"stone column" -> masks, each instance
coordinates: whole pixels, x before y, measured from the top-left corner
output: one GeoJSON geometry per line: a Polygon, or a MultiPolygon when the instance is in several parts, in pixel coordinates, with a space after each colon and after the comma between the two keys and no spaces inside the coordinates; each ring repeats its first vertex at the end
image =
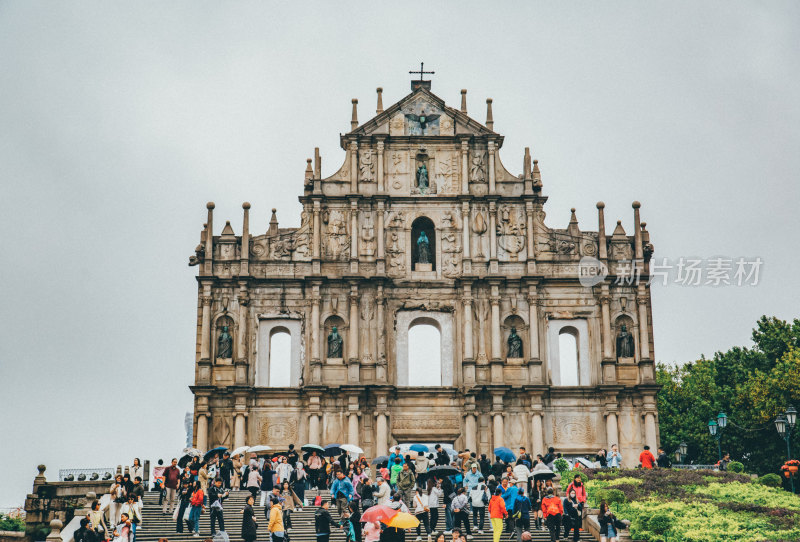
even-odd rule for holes
{"type": "Polygon", "coordinates": [[[465,360],[474,360],[473,343],[473,326],[472,305],[473,299],[471,293],[471,286],[465,283],[464,290],[463,306],[464,322],[464,346],[463,355],[465,360]]]}
{"type": "Polygon", "coordinates": [[[469,174],[468,151],[468,140],[461,140],[461,193],[465,195],[469,194],[469,174]]]}
{"type": "Polygon", "coordinates": [[[534,239],[535,238],[534,231],[533,206],[533,202],[526,202],[526,222],[527,244],[527,260],[530,261],[535,259],[534,239]]]}
{"type": "Polygon", "coordinates": [[[532,447],[531,454],[544,453],[544,442],[542,424],[542,416],[540,412],[535,412],[532,417],[532,447]]]}
{"type": "Polygon", "coordinates": [[[462,237],[463,247],[462,249],[463,259],[467,260],[471,258],[470,235],[470,205],[468,201],[464,201],[462,204],[462,237]]]}
{"type": "Polygon", "coordinates": [[[312,259],[320,259],[321,238],[320,201],[314,201],[313,208],[313,232],[312,255],[312,259]]]}
{"type": "Polygon", "coordinates": [[[501,331],[500,327],[499,286],[494,283],[491,287],[491,356],[493,360],[497,360],[501,359],[501,331]]]}
{"type": "Polygon", "coordinates": [[[350,412],[348,416],[348,444],[356,445],[357,446],[359,442],[358,435],[359,434],[358,427],[358,412],[350,412]]]}
{"type": "Polygon", "coordinates": [[[618,438],[618,433],[617,414],[615,411],[611,411],[606,414],[606,419],[607,449],[611,450],[610,449],[613,444],[619,445],[618,438]]]}
{"type": "Polygon", "coordinates": [[[318,414],[312,414],[309,416],[308,429],[309,433],[308,438],[310,443],[317,444],[321,441],[320,438],[320,420],[318,414]]]}
{"type": "Polygon", "coordinates": [[[539,322],[538,305],[539,301],[537,292],[537,288],[535,285],[530,287],[527,299],[529,311],[529,331],[530,353],[529,355],[530,359],[540,359],[539,332],[539,322]]]}
{"type": "Polygon", "coordinates": [[[501,447],[504,446],[504,421],[502,412],[493,412],[493,422],[494,444],[493,448],[501,447]]]}
{"type": "Polygon", "coordinates": [[[645,413],[645,444],[649,445],[652,450],[657,450],[658,446],[656,436],[655,416],[653,412],[649,411],[645,413]]]}
{"type": "Polygon", "coordinates": [[[245,276],[249,274],[249,210],[251,206],[249,202],[245,202],[242,204],[243,212],[243,227],[241,241],[241,248],[240,252],[241,258],[239,276],[245,276]]]}
{"type": "Polygon", "coordinates": [[[496,181],[495,158],[495,141],[489,141],[487,147],[488,145],[488,166],[489,188],[489,194],[492,195],[496,194],[496,181]]]}
{"type": "Polygon", "coordinates": [[[377,201],[377,260],[385,260],[384,233],[384,223],[385,205],[383,201],[377,201]]]}
{"type": "Polygon", "coordinates": [[[201,297],[202,306],[201,327],[201,345],[200,360],[210,360],[211,312],[211,305],[212,301],[210,284],[203,284],[203,294],[201,297]]]}
{"type": "Polygon", "coordinates": [[[246,435],[245,414],[241,412],[237,412],[234,417],[234,448],[238,448],[246,445],[246,435]]]}
{"type": "Polygon", "coordinates": [[[208,413],[198,413],[197,423],[196,448],[202,451],[208,450],[208,413]]]}
{"type": "Polygon", "coordinates": [[[358,147],[357,142],[353,141],[349,144],[350,162],[350,173],[351,189],[351,193],[355,194],[358,193],[358,147]]]}
{"type": "Polygon", "coordinates": [[[640,336],[639,346],[640,348],[640,360],[650,360],[649,341],[649,334],[647,310],[647,298],[643,295],[639,295],[636,299],[638,307],[638,321],[640,336]]]}
{"type": "Polygon", "coordinates": [[[601,310],[601,315],[603,334],[603,359],[612,359],[614,356],[613,351],[613,338],[611,334],[610,315],[610,311],[609,307],[611,299],[609,295],[605,294],[600,296],[601,310]]]}
{"type": "Polygon", "coordinates": [[[356,199],[350,200],[351,222],[351,240],[350,247],[351,249],[350,260],[358,260],[359,254],[359,238],[358,215],[358,204],[356,199]]]}
{"type": "Polygon", "coordinates": [[[204,263],[204,269],[203,274],[208,275],[213,275],[213,210],[215,206],[214,202],[208,202],[207,207],[208,215],[207,213],[206,236],[205,240],[204,263]]]}
{"type": "Polygon", "coordinates": [[[388,427],[386,414],[382,413],[377,413],[376,426],[376,431],[375,439],[376,447],[375,456],[382,455],[388,452],[388,444],[387,437],[388,427]]]}
{"type": "Polygon", "coordinates": [[[321,349],[320,330],[320,285],[315,283],[312,287],[312,293],[311,336],[311,357],[312,361],[317,361],[322,359],[321,349]]]}
{"type": "Polygon", "coordinates": [[[385,193],[384,163],[384,145],[385,145],[383,141],[377,141],[377,178],[378,188],[377,186],[378,193],[385,193]]]}
{"type": "Polygon", "coordinates": [[[496,230],[497,208],[497,204],[493,201],[489,203],[489,221],[490,243],[490,259],[497,260],[497,245],[496,230]]]}
{"type": "Polygon", "coordinates": [[[464,446],[472,452],[477,452],[477,421],[475,413],[467,413],[465,416],[465,423],[464,446]]]}
{"type": "Polygon", "coordinates": [[[248,360],[247,338],[248,330],[248,311],[249,297],[246,282],[239,282],[240,289],[237,297],[239,308],[238,339],[236,358],[242,360],[248,360]]]}
{"type": "Polygon", "coordinates": [[[350,309],[349,312],[349,326],[348,349],[348,357],[350,362],[357,362],[359,355],[359,323],[358,300],[358,285],[351,285],[351,290],[349,296],[350,309]]]}

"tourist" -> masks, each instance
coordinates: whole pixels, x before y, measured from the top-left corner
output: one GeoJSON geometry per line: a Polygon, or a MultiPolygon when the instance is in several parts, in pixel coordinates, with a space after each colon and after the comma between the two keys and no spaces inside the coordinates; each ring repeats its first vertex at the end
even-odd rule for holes
{"type": "Polygon", "coordinates": [[[445,506],[445,526],[447,534],[451,534],[453,526],[452,500],[455,495],[455,489],[450,477],[442,477],[440,486],[443,493],[443,502],[445,506]]]}
{"type": "Polygon", "coordinates": [[[400,457],[396,457],[390,461],[391,468],[390,469],[390,484],[393,491],[397,489],[396,485],[397,477],[402,470],[402,460],[400,457]]]}
{"type": "Polygon", "coordinates": [[[414,461],[415,469],[415,473],[417,477],[417,482],[420,487],[425,487],[427,478],[427,473],[429,466],[429,461],[423,452],[418,452],[416,457],[414,461]]]}
{"type": "Polygon", "coordinates": [[[561,520],[564,512],[563,505],[560,499],[556,497],[552,488],[548,488],[545,497],[542,501],[541,508],[543,512],[545,522],[550,535],[551,542],[557,542],[560,531],[561,520]]]}
{"type": "Polygon", "coordinates": [[[727,470],[727,467],[731,460],[730,454],[727,451],[723,456],[723,457],[719,462],[719,471],[723,471],[727,470]]]}
{"type": "Polygon", "coordinates": [[[440,444],[436,444],[435,449],[436,453],[435,464],[438,466],[448,465],[450,462],[449,454],[447,452],[440,444]]]}
{"type": "Polygon", "coordinates": [[[468,471],[464,477],[464,484],[467,490],[470,491],[476,487],[484,478],[478,470],[478,466],[477,462],[471,464],[468,471]]]}
{"type": "Polygon", "coordinates": [[[459,487],[456,492],[456,496],[452,501],[451,505],[454,521],[454,527],[459,528],[463,524],[468,540],[472,539],[469,515],[469,504],[465,487],[459,487]]]}
{"type": "Polygon", "coordinates": [[[189,464],[188,469],[191,475],[192,475],[193,481],[197,481],[198,474],[201,466],[200,457],[195,456],[189,464]]]}
{"type": "Polygon", "coordinates": [[[190,506],[190,502],[194,485],[191,474],[188,470],[182,476],[178,492],[179,506],[174,515],[176,522],[176,533],[182,533],[183,531],[184,520],[188,525],[188,516],[187,511],[190,506]]]}
{"type": "Polygon", "coordinates": [[[123,504],[127,502],[127,493],[123,481],[123,476],[118,474],[109,489],[110,498],[109,509],[109,521],[111,525],[117,525],[120,521],[121,509],[123,504]]]}
{"type": "Polygon", "coordinates": [[[522,533],[530,530],[530,513],[532,509],[532,504],[528,496],[525,495],[525,488],[520,488],[513,505],[513,514],[515,521],[515,529],[517,540],[517,542],[521,542],[522,538],[522,533]]]}
{"type": "Polygon", "coordinates": [[[512,470],[514,479],[515,479],[517,484],[524,484],[524,487],[527,488],[528,480],[531,475],[531,473],[529,469],[522,458],[519,458],[516,463],[512,470]]]}
{"type": "Polygon", "coordinates": [[[335,479],[331,487],[331,498],[335,501],[339,515],[346,509],[353,496],[354,490],[353,486],[350,480],[344,476],[344,472],[338,471],[335,479]]]}
{"type": "Polygon", "coordinates": [[[209,482],[209,477],[207,468],[205,464],[201,464],[198,470],[197,480],[203,493],[203,505],[205,506],[207,503],[207,497],[209,482]]]}
{"type": "Polygon", "coordinates": [[[193,491],[191,495],[189,503],[191,505],[189,517],[189,529],[194,531],[193,537],[199,537],[199,523],[201,514],[204,508],[204,504],[206,500],[206,495],[199,480],[194,483],[193,491]]]}
{"type": "Polygon", "coordinates": [[[355,542],[361,542],[362,534],[361,515],[358,503],[351,501],[348,506],[349,514],[354,533],[354,538],[355,542]]]}
{"type": "Polygon", "coordinates": [[[404,502],[408,505],[412,503],[414,496],[414,487],[416,483],[416,475],[411,469],[409,462],[405,462],[402,466],[402,470],[398,474],[396,482],[398,490],[401,492],[404,502]]]}
{"type": "Polygon", "coordinates": [[[270,504],[268,507],[269,511],[268,516],[268,530],[271,536],[272,542],[282,542],[284,538],[284,533],[285,531],[283,519],[283,509],[280,497],[276,499],[270,498],[270,504]]]}
{"type": "Polygon", "coordinates": [[[339,528],[340,526],[333,519],[329,511],[330,501],[323,499],[322,506],[317,509],[315,513],[315,524],[316,542],[329,542],[331,530],[331,526],[339,528]]]}
{"type": "Polygon", "coordinates": [[[595,456],[595,462],[599,463],[599,468],[607,468],[607,457],[608,453],[606,449],[600,449],[595,456]]]}
{"type": "Polygon", "coordinates": [[[545,465],[552,470],[554,462],[556,458],[555,451],[554,447],[548,447],[548,453],[544,456],[542,460],[545,465]]]}
{"type": "Polygon", "coordinates": [[[138,508],[140,513],[143,507],[144,492],[144,487],[141,476],[136,476],[133,481],[132,487],[128,495],[134,497],[134,501],[138,508]]]}
{"type": "Polygon", "coordinates": [[[139,458],[134,458],[133,463],[129,468],[130,477],[133,481],[136,477],[138,477],[143,480],[144,478],[144,471],[143,467],[139,458]]]}
{"type": "Polygon", "coordinates": [[[663,448],[659,447],[658,449],[657,466],[660,468],[671,468],[671,462],[669,457],[666,453],[663,448]]]}
{"type": "Polygon", "coordinates": [[[399,446],[395,446],[394,450],[390,453],[389,459],[389,463],[390,465],[394,465],[395,463],[395,459],[399,458],[401,463],[405,462],[404,461],[404,458],[400,450],[401,450],[399,446]]]}
{"type": "Polygon", "coordinates": [[[297,460],[295,467],[290,476],[289,480],[294,491],[297,495],[299,499],[301,508],[305,503],[305,494],[307,479],[307,475],[302,462],[297,460]]]}
{"type": "Polygon", "coordinates": [[[268,460],[265,460],[261,473],[261,481],[260,485],[261,493],[260,502],[259,506],[264,506],[267,494],[272,492],[275,482],[275,472],[272,468],[272,462],[268,460]]]}
{"type": "Polygon", "coordinates": [[[402,512],[408,513],[410,512],[408,506],[403,502],[401,492],[395,492],[392,496],[391,501],[386,505],[393,509],[398,510],[402,512]]]}
{"type": "Polygon", "coordinates": [[[229,452],[225,451],[223,457],[219,464],[220,477],[221,477],[223,484],[222,488],[230,490],[232,487],[232,483],[231,485],[234,469],[234,465],[229,452]]]}
{"type": "Polygon", "coordinates": [[[380,522],[367,522],[363,527],[364,538],[364,542],[379,542],[381,535],[381,531],[382,531],[380,522]]]}
{"type": "Polygon", "coordinates": [[[355,530],[353,522],[350,516],[349,507],[343,511],[340,517],[339,525],[344,533],[345,535],[345,542],[355,542],[355,530]]]}
{"type": "Polygon", "coordinates": [[[287,532],[292,528],[291,513],[296,510],[301,510],[303,503],[297,494],[293,491],[289,482],[285,481],[280,487],[280,496],[283,500],[283,505],[284,525],[287,532]]]}
{"type": "Polygon", "coordinates": [[[164,485],[166,494],[162,509],[162,514],[172,514],[175,507],[175,500],[180,482],[181,472],[177,465],[178,462],[176,458],[172,458],[171,465],[164,470],[164,485]]]}
{"type": "Polygon", "coordinates": [[[568,496],[563,500],[564,518],[564,538],[569,539],[570,530],[573,530],[573,541],[577,542],[580,536],[580,532],[584,507],[584,503],[579,501],[575,487],[571,484],[567,490],[568,496]]]}
{"type": "Polygon", "coordinates": [[[287,458],[283,457],[280,462],[277,466],[275,470],[280,484],[284,482],[289,480],[293,469],[289,463],[287,458]]]}
{"type": "Polygon", "coordinates": [[[598,520],[601,538],[601,542],[617,542],[619,530],[627,528],[627,525],[616,517],[610,509],[608,505],[605,501],[601,501],[599,509],[598,520]]]}
{"type": "Polygon", "coordinates": [[[376,499],[375,494],[377,492],[377,488],[368,477],[363,477],[354,490],[359,494],[362,511],[366,510],[376,504],[375,499],[376,499]]]}
{"type": "Polygon", "coordinates": [[[642,468],[649,469],[653,469],[655,461],[656,460],[648,445],[645,445],[639,457],[639,462],[642,468]]]}
{"type": "Polygon", "coordinates": [[[506,464],[502,461],[500,457],[496,457],[495,463],[492,465],[491,470],[492,474],[494,475],[497,480],[501,479],[506,469],[506,464]]]}
{"type": "Polygon", "coordinates": [[[437,533],[437,527],[439,516],[440,499],[443,495],[443,491],[439,482],[439,481],[434,478],[428,481],[428,496],[429,524],[431,533],[433,534],[437,533]]]}
{"type": "Polygon", "coordinates": [[[525,446],[519,446],[519,455],[518,459],[521,459],[526,466],[530,469],[533,467],[532,461],[530,456],[527,452],[525,446]]]}
{"type": "Polygon", "coordinates": [[[548,490],[552,490],[554,495],[557,496],[559,495],[559,488],[556,487],[552,479],[549,479],[545,481],[545,492],[546,494],[548,490]]]}
{"type": "Polygon", "coordinates": [[[490,521],[493,533],[493,542],[499,542],[503,531],[503,522],[508,515],[502,495],[502,490],[499,486],[490,500],[488,507],[489,511],[490,521]]]}
{"type": "Polygon", "coordinates": [[[486,507],[489,501],[489,492],[484,482],[484,478],[481,476],[478,481],[478,484],[469,491],[469,497],[472,510],[472,518],[474,527],[478,534],[484,534],[484,528],[486,507]]]}
{"type": "Polygon", "coordinates": [[[427,537],[431,535],[431,531],[428,516],[429,507],[423,496],[421,488],[415,488],[412,504],[413,513],[420,523],[416,528],[417,536],[416,541],[422,541],[420,525],[424,525],[427,537]]]}
{"type": "Polygon", "coordinates": [[[579,503],[585,504],[587,500],[587,493],[585,485],[583,483],[582,478],[580,474],[576,474],[572,482],[568,485],[567,489],[567,493],[574,490],[576,492],[576,496],[579,503]]]}
{"type": "MultiPolygon", "coordinates": [[[[503,478],[501,481],[500,488],[502,492],[501,495],[504,501],[506,510],[509,511],[513,511],[514,502],[519,490],[516,486],[510,484],[508,478],[503,478]]],[[[509,512],[506,523],[506,530],[512,537],[515,529],[515,523],[509,512]]]]}
{"type": "Polygon", "coordinates": [[[98,538],[96,533],[92,526],[90,519],[85,517],[80,520],[80,527],[73,533],[73,542],[97,542],[98,538]]]}
{"type": "Polygon", "coordinates": [[[261,484],[262,478],[256,462],[257,461],[251,460],[249,465],[245,469],[241,480],[244,482],[246,489],[250,491],[254,499],[258,494],[261,484]]]}
{"type": "Polygon", "coordinates": [[[377,483],[377,492],[374,493],[378,505],[385,505],[389,502],[391,495],[389,484],[383,479],[385,478],[379,476],[376,481],[377,483]]]}
{"type": "Polygon", "coordinates": [[[545,495],[545,490],[544,481],[541,479],[536,479],[531,492],[530,497],[533,507],[533,512],[535,520],[535,528],[542,531],[544,528],[542,518],[543,520],[543,513],[541,509],[541,502],[545,495]]]}
{"type": "Polygon", "coordinates": [[[622,457],[618,449],[616,444],[611,445],[611,450],[608,454],[606,459],[608,468],[621,468],[622,457]]]}
{"type": "Polygon", "coordinates": [[[127,502],[122,505],[121,510],[121,514],[126,515],[130,521],[130,532],[129,537],[131,542],[135,542],[136,538],[136,531],[141,522],[141,513],[136,498],[132,492],[127,497],[127,502]]]}
{"type": "Polygon", "coordinates": [[[233,468],[232,472],[233,476],[231,483],[231,489],[237,491],[241,489],[242,474],[243,468],[243,455],[238,455],[231,458],[233,468]]]}
{"type": "Polygon", "coordinates": [[[246,503],[242,511],[243,517],[241,532],[241,536],[245,542],[254,542],[257,538],[257,523],[255,520],[255,514],[253,508],[255,502],[255,498],[252,494],[247,496],[246,503]]]}
{"type": "Polygon", "coordinates": [[[488,479],[488,477],[491,473],[491,461],[487,458],[486,454],[481,454],[480,458],[478,462],[479,466],[479,469],[484,477],[488,479]]]}
{"type": "Polygon", "coordinates": [[[223,505],[222,501],[226,499],[229,495],[230,490],[224,488],[222,478],[216,478],[209,489],[208,498],[210,514],[210,526],[212,538],[216,533],[215,526],[218,524],[220,531],[225,531],[223,512],[223,505]]]}
{"type": "Polygon", "coordinates": [[[121,513],[120,518],[116,526],[113,534],[113,538],[115,542],[128,542],[130,538],[130,533],[132,524],[127,514],[121,513]]]}
{"type": "Polygon", "coordinates": [[[288,451],[286,455],[288,462],[292,467],[293,469],[296,468],[296,465],[299,460],[299,455],[295,448],[295,444],[289,444],[288,451]]]}
{"type": "Polygon", "coordinates": [[[100,502],[96,500],[91,503],[90,511],[87,515],[93,529],[97,535],[96,540],[104,540],[109,539],[109,532],[104,517],[104,513],[100,508],[100,502]]]}
{"type": "Polygon", "coordinates": [[[310,457],[308,458],[309,480],[312,489],[317,490],[319,486],[320,471],[323,465],[322,459],[318,456],[316,451],[312,451],[310,457]]]}

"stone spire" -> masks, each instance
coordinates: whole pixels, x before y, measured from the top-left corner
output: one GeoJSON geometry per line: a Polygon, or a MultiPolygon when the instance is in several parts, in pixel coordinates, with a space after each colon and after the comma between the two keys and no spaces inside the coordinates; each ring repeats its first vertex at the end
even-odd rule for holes
{"type": "Polygon", "coordinates": [[[314,178],[321,179],[321,157],[319,147],[315,147],[314,154],[314,178]]]}
{"type": "Polygon", "coordinates": [[[272,214],[269,225],[269,228],[266,235],[273,236],[278,234],[278,222],[276,214],[276,208],[272,208],[272,214]]]}
{"type": "Polygon", "coordinates": [[[357,109],[358,99],[355,98],[351,100],[352,104],[351,131],[356,129],[358,126],[357,109]]]}
{"type": "Polygon", "coordinates": [[[596,204],[598,211],[598,243],[599,247],[598,254],[599,259],[603,260],[607,259],[607,248],[604,218],[604,210],[605,204],[601,200],[596,204]]]}
{"type": "Polygon", "coordinates": [[[525,147],[524,151],[523,170],[523,179],[528,181],[531,177],[531,156],[529,147],[525,147]]]}
{"type": "Polygon", "coordinates": [[[377,93],[377,105],[376,114],[381,114],[384,110],[382,99],[382,94],[383,90],[382,87],[377,87],[376,91],[377,93]]]}
{"type": "Polygon", "coordinates": [[[212,274],[213,246],[213,210],[215,206],[214,202],[208,202],[207,205],[208,214],[207,219],[207,224],[205,240],[205,274],[209,275],[212,274]]]}
{"type": "Polygon", "coordinates": [[[493,99],[488,97],[486,101],[487,107],[486,123],[485,124],[488,129],[493,131],[493,122],[492,105],[493,99]]]}
{"type": "Polygon", "coordinates": [[[634,211],[634,257],[637,261],[643,259],[643,252],[641,238],[641,230],[639,209],[641,205],[638,201],[634,201],[632,204],[634,211]]]}
{"type": "Polygon", "coordinates": [[[308,184],[314,177],[313,178],[312,160],[311,158],[307,158],[307,165],[305,171],[305,176],[304,176],[306,184],[308,184]]]}
{"type": "Polygon", "coordinates": [[[247,275],[249,272],[248,268],[249,260],[249,210],[252,205],[248,202],[243,202],[242,206],[243,210],[243,226],[241,240],[241,260],[240,275],[247,275]]]}
{"type": "Polygon", "coordinates": [[[576,208],[571,208],[571,218],[567,230],[570,235],[574,237],[580,237],[581,233],[579,229],[578,222],[576,215],[576,208]]]}
{"type": "Polygon", "coordinates": [[[467,89],[461,89],[461,107],[460,109],[462,113],[467,114],[467,103],[466,101],[467,89]]]}
{"type": "Polygon", "coordinates": [[[532,170],[533,185],[534,189],[539,189],[542,187],[542,183],[540,170],[538,164],[538,159],[533,159],[533,172],[532,170]]]}

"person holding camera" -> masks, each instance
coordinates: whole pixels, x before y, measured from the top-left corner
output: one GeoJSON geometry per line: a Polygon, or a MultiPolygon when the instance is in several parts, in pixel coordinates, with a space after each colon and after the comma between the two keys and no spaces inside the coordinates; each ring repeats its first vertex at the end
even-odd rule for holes
{"type": "Polygon", "coordinates": [[[220,531],[225,531],[222,501],[229,496],[230,490],[223,488],[223,478],[216,478],[209,489],[208,495],[208,499],[210,511],[210,525],[212,538],[216,533],[215,525],[218,525],[220,531]]]}

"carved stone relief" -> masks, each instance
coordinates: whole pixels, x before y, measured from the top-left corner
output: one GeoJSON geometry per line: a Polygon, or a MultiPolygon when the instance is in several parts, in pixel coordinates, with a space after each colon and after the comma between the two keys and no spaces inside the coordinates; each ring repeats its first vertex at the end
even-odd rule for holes
{"type": "Polygon", "coordinates": [[[461,272],[461,260],[462,248],[458,240],[458,235],[452,231],[442,233],[443,270],[442,274],[450,278],[454,278],[460,276],[461,272]]]}
{"type": "Polygon", "coordinates": [[[502,249],[499,255],[501,259],[504,251],[508,256],[508,261],[517,261],[519,253],[525,248],[526,230],[524,216],[522,213],[509,206],[503,206],[500,210],[497,226],[498,244],[499,248],[502,249]]]}
{"type": "Polygon", "coordinates": [[[374,257],[376,241],[375,231],[372,213],[365,213],[361,232],[360,245],[361,255],[370,258],[374,257]]]}
{"type": "Polygon", "coordinates": [[[460,181],[459,177],[460,169],[460,164],[459,157],[453,153],[447,153],[442,156],[437,156],[437,170],[436,174],[437,182],[441,193],[459,193],[460,189],[460,181]]]}
{"type": "Polygon", "coordinates": [[[554,445],[563,447],[565,446],[574,447],[578,445],[590,445],[595,442],[596,437],[595,428],[588,415],[567,415],[555,414],[552,418],[552,424],[554,441],[554,445]]]}
{"type": "Polygon", "coordinates": [[[485,183],[487,182],[485,161],[486,153],[482,151],[474,153],[471,160],[470,171],[470,182],[475,183],[485,183]]]}
{"type": "Polygon", "coordinates": [[[360,153],[359,162],[359,180],[365,182],[375,182],[375,171],[376,155],[374,151],[370,150],[365,150],[360,153]]]}
{"type": "Polygon", "coordinates": [[[399,152],[392,152],[390,156],[389,171],[390,184],[393,189],[401,191],[408,181],[409,176],[408,163],[408,159],[409,157],[407,152],[397,151],[399,152]]]}
{"type": "Polygon", "coordinates": [[[327,259],[336,260],[348,260],[348,250],[350,246],[350,240],[347,231],[346,218],[343,212],[334,208],[328,214],[328,218],[326,230],[327,236],[327,242],[324,248],[327,259]]]}
{"type": "Polygon", "coordinates": [[[259,434],[259,443],[270,445],[272,444],[285,445],[298,441],[298,418],[284,415],[264,416],[262,419],[259,434]]]}

